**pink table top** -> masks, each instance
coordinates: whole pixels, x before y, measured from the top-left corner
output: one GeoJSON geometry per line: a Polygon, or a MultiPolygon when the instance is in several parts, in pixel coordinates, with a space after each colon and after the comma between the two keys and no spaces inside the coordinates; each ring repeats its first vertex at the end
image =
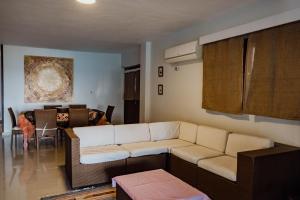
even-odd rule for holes
{"type": "Polygon", "coordinates": [[[134,200],[211,200],[208,196],[174,176],[163,170],[159,169],[160,170],[155,170],[137,173],[127,175],[119,176],[113,178],[113,184],[116,183],[134,200]]]}

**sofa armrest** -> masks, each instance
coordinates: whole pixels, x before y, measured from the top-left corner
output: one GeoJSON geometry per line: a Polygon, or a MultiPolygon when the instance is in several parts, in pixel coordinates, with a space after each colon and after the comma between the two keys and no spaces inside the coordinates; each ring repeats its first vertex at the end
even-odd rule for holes
{"type": "Polygon", "coordinates": [[[239,155],[248,157],[254,159],[256,159],[260,157],[265,157],[274,155],[283,154],[296,151],[298,150],[299,152],[300,148],[298,147],[296,147],[283,144],[277,143],[275,143],[274,147],[265,149],[256,150],[241,152],[238,153],[239,155]]]}
{"type": "Polygon", "coordinates": [[[69,128],[67,129],[65,129],[66,141],[65,160],[66,158],[66,167],[72,167],[80,164],[80,139],[74,134],[73,129],[69,128]]]}
{"type": "Polygon", "coordinates": [[[254,199],[283,199],[288,196],[281,196],[292,192],[300,181],[300,148],[276,143],[274,147],[272,148],[250,151],[243,152],[239,152],[237,158],[237,181],[239,186],[243,192],[247,193],[254,199]]]}

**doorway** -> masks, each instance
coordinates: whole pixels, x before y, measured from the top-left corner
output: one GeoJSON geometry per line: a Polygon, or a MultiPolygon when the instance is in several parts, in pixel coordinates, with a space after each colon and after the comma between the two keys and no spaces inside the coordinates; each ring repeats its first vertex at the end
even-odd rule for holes
{"type": "Polygon", "coordinates": [[[140,107],[140,65],[137,65],[133,66],[125,67],[124,77],[124,123],[126,124],[139,123],[140,107]]]}

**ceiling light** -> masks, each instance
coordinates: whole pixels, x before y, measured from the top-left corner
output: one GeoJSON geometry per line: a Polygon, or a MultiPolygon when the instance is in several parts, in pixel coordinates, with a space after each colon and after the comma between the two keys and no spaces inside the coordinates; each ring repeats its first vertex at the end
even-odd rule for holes
{"type": "Polygon", "coordinates": [[[79,2],[83,4],[92,4],[96,3],[96,0],[76,0],[79,2]]]}

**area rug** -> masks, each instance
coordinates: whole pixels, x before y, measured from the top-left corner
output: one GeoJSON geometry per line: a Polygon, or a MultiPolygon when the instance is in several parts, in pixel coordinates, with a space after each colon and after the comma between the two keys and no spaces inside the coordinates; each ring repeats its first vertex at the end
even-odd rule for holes
{"type": "Polygon", "coordinates": [[[102,187],[98,188],[91,188],[73,191],[71,192],[59,195],[52,196],[46,197],[41,198],[41,200],[115,200],[116,198],[116,192],[115,188],[105,188],[102,187]]]}

